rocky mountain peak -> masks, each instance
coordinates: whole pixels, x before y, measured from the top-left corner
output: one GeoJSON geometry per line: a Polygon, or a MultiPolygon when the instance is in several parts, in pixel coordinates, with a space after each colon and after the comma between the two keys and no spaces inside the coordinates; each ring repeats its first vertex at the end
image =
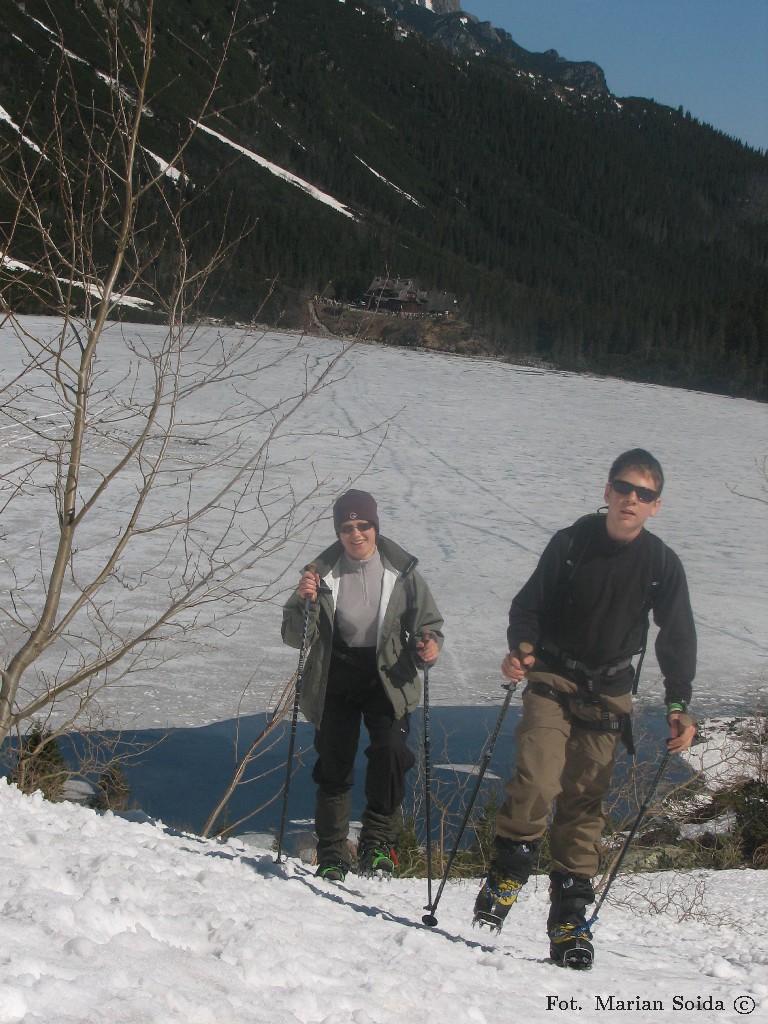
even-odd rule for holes
{"type": "Polygon", "coordinates": [[[510,71],[535,75],[552,82],[554,86],[586,96],[601,97],[610,95],[603,71],[596,63],[587,61],[568,61],[552,48],[540,54],[531,52],[517,44],[510,33],[461,10],[459,0],[374,0],[374,4],[408,30],[416,32],[464,59],[475,59],[487,56],[508,65],[510,71]]]}
{"type": "Polygon", "coordinates": [[[460,0],[411,0],[411,2],[417,6],[425,8],[439,15],[457,13],[461,12],[460,0]]]}

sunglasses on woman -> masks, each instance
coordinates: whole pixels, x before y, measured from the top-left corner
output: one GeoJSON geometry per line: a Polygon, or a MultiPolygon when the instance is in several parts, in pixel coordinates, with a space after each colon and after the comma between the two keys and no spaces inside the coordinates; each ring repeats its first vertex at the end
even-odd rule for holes
{"type": "Polygon", "coordinates": [[[356,522],[343,525],[339,528],[339,532],[346,535],[350,534],[357,530],[363,533],[375,528],[372,523],[365,521],[356,522]]]}
{"type": "Polygon", "coordinates": [[[615,479],[610,482],[610,487],[620,495],[627,496],[634,492],[641,503],[651,503],[655,501],[659,498],[659,492],[650,488],[645,487],[634,484],[622,479],[615,479]]]}

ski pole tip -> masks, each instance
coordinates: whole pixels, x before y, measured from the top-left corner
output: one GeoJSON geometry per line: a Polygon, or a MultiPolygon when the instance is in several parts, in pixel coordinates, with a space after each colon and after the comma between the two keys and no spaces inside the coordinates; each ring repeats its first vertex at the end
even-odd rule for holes
{"type": "Polygon", "coordinates": [[[433,928],[437,926],[438,922],[436,917],[432,914],[426,914],[422,916],[422,922],[429,927],[433,928]]]}

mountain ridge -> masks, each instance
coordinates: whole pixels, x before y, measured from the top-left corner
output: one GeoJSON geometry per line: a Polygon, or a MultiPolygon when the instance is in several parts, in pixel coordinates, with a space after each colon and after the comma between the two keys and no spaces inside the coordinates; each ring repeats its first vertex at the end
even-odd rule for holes
{"type": "Polygon", "coordinates": [[[448,0],[444,3],[433,3],[431,9],[415,0],[376,0],[374,5],[391,17],[404,28],[415,30],[427,40],[436,43],[460,58],[471,59],[483,56],[497,59],[520,71],[542,76],[555,84],[577,90],[585,95],[606,97],[610,95],[603,70],[596,63],[589,61],[572,62],[564,58],[553,48],[538,54],[521,47],[508,32],[461,9],[458,3],[448,0]]]}
{"type": "MultiPolygon", "coordinates": [[[[756,397],[766,395],[768,329],[768,160],[761,154],[675,110],[642,98],[617,99],[601,89],[592,93],[519,67],[495,54],[465,57],[407,27],[405,14],[464,33],[477,27],[468,14],[413,5],[315,0],[240,0],[238,26],[210,109],[168,187],[195,199],[186,216],[200,258],[245,225],[238,256],[224,260],[206,307],[217,316],[243,320],[259,314],[298,328],[307,324],[307,297],[316,294],[355,304],[375,276],[403,276],[460,297],[463,346],[509,358],[756,397]]],[[[130,68],[139,58],[144,0],[110,6],[87,0],[61,10],[39,0],[4,7],[0,45],[0,135],[10,187],[18,162],[35,157],[27,142],[52,138],[51,97],[59,93],[74,161],[80,128],[66,119],[96,98],[93,115],[103,125],[110,102],[110,51],[99,42],[109,11],[121,28],[121,82],[130,83],[130,68]],[[56,81],[57,65],[68,73],[56,81]]],[[[200,0],[169,0],[154,11],[155,59],[149,114],[142,119],[140,141],[152,164],[170,159],[210,85],[211,65],[226,33],[226,14],[200,0]]],[[[30,266],[38,258],[28,234],[3,228],[5,259],[30,266]]],[[[0,286],[18,308],[18,285],[7,261],[0,286]]],[[[151,271],[161,291],[172,270],[163,252],[151,271]]],[[[7,188],[0,198],[4,224],[15,222],[7,188]]],[[[168,193],[146,215],[162,219],[168,193]]],[[[396,332],[421,344],[416,324],[396,332]]],[[[50,205],[54,216],[61,217],[61,198],[50,205]]]]}

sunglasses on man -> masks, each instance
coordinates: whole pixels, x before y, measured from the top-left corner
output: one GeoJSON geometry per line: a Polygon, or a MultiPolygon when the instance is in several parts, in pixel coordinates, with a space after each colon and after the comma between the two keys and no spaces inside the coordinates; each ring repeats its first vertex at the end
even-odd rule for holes
{"type": "Polygon", "coordinates": [[[651,503],[657,500],[660,492],[652,489],[634,484],[622,479],[615,479],[610,482],[610,487],[620,495],[627,496],[634,492],[641,503],[651,503]]]}
{"type": "Polygon", "coordinates": [[[342,525],[339,529],[339,533],[347,535],[351,534],[356,530],[362,533],[367,532],[375,528],[372,523],[365,521],[355,521],[355,522],[342,525]]]}

